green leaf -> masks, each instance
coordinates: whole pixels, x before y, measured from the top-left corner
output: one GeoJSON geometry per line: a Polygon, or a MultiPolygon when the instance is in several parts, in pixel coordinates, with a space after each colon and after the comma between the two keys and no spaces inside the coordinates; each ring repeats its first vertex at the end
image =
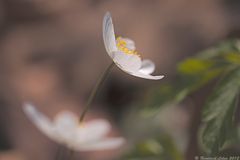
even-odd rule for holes
{"type": "Polygon", "coordinates": [[[157,160],[161,159],[168,160],[183,160],[183,156],[178,149],[174,143],[172,138],[169,135],[161,133],[157,138],[149,138],[142,141],[135,145],[134,148],[122,159],[131,160],[147,160],[145,159],[153,160],[157,160]]]}
{"type": "Polygon", "coordinates": [[[206,60],[194,58],[189,58],[185,60],[178,65],[178,71],[183,74],[190,75],[197,75],[203,73],[201,72],[206,72],[208,69],[214,65],[214,62],[210,60],[206,60]]]}
{"type": "Polygon", "coordinates": [[[236,52],[232,52],[234,53],[231,53],[224,55],[224,59],[229,62],[232,63],[236,64],[240,64],[240,54],[236,52]]]}
{"type": "Polygon", "coordinates": [[[234,114],[236,107],[236,101],[237,101],[240,84],[240,69],[235,69],[225,75],[225,76],[216,87],[209,99],[207,101],[205,106],[203,110],[202,119],[206,124],[203,130],[202,135],[202,142],[207,152],[211,154],[215,154],[221,150],[224,144],[231,136],[235,135],[235,130],[233,126],[234,114]]]}

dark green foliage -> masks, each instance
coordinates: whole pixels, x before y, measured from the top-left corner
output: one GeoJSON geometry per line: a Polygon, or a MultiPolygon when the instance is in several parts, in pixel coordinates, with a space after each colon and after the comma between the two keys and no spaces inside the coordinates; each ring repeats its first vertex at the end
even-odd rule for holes
{"type": "Polygon", "coordinates": [[[240,68],[237,68],[225,75],[224,77],[216,87],[211,96],[207,101],[203,111],[203,117],[202,115],[203,120],[206,124],[203,130],[202,136],[202,140],[204,145],[206,149],[209,153],[217,153],[222,148],[224,144],[229,138],[233,138],[236,133],[236,127],[233,126],[234,116],[237,104],[238,95],[240,84],[240,68]]]}
{"type": "Polygon", "coordinates": [[[144,113],[148,112],[155,113],[160,110],[161,106],[167,106],[168,103],[179,103],[190,94],[205,86],[214,79],[217,83],[211,94],[211,96],[207,99],[203,108],[202,117],[202,121],[204,125],[201,135],[200,135],[205,151],[210,154],[216,154],[224,148],[224,144],[228,142],[238,142],[233,140],[233,139],[237,137],[236,127],[233,122],[239,96],[240,78],[240,49],[239,43],[235,39],[230,41],[224,42],[214,48],[212,48],[200,53],[193,57],[185,59],[177,65],[177,76],[169,83],[162,84],[158,87],[151,90],[150,91],[147,96],[148,97],[144,105],[144,113]]]}

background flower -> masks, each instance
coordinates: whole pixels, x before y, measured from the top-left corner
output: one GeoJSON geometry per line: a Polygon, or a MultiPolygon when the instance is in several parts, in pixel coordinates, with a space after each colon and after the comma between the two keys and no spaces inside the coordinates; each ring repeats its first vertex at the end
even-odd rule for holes
{"type": "Polygon", "coordinates": [[[30,104],[26,103],[23,107],[23,109],[28,118],[36,125],[36,127],[51,139],[57,142],[65,145],[71,149],[78,151],[90,151],[99,150],[114,149],[121,146],[124,142],[124,138],[107,138],[106,136],[110,130],[110,125],[107,121],[102,119],[94,120],[86,122],[82,122],[80,125],[76,115],[68,111],[63,111],[56,116],[54,121],[52,122],[44,115],[36,110],[36,108],[30,104]]]}

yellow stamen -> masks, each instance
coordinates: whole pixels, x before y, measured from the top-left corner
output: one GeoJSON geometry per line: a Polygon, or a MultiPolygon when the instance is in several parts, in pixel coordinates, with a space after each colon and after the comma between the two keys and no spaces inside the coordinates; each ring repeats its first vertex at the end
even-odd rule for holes
{"type": "Polygon", "coordinates": [[[121,51],[126,54],[133,55],[135,55],[140,56],[136,50],[132,50],[128,48],[127,47],[127,42],[120,37],[118,37],[116,41],[117,41],[117,48],[121,51]]]}

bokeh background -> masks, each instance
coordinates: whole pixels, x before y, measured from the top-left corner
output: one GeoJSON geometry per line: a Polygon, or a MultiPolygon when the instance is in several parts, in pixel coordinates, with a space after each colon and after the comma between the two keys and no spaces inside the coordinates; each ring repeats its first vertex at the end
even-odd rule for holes
{"type": "Polygon", "coordinates": [[[153,88],[164,82],[174,79],[176,63],[185,58],[229,38],[236,38],[240,36],[240,1],[236,0],[130,0],[50,0],[0,0],[0,160],[48,160],[53,159],[58,146],[38,131],[24,115],[22,111],[22,104],[26,101],[31,101],[43,112],[52,117],[64,108],[79,114],[92,88],[100,75],[111,62],[104,48],[102,37],[102,20],[106,11],[110,11],[112,15],[116,34],[133,39],[142,57],[152,59],[156,65],[156,74],[165,74],[165,79],[158,81],[143,80],[126,74],[115,67],[97,96],[87,117],[89,119],[96,117],[104,117],[111,121],[113,128],[112,135],[122,135],[128,139],[128,144],[118,150],[92,153],[78,153],[77,158],[87,160],[108,160],[116,159],[128,151],[132,144],[142,138],[150,136],[155,128],[159,126],[170,134],[183,154],[184,159],[192,160],[195,155],[200,155],[197,143],[197,127],[199,123],[199,112],[206,90],[200,91],[183,104],[175,106],[170,106],[153,118],[142,118],[137,106],[132,104],[142,103],[145,92],[150,88],[153,88]],[[147,125],[150,129],[143,129],[147,125]]]}

